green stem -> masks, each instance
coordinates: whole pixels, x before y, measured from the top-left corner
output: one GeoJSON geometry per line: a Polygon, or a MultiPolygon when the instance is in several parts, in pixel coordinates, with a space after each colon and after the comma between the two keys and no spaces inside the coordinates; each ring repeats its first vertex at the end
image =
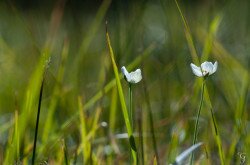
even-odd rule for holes
{"type": "MultiPolygon", "coordinates": [[[[204,79],[202,85],[201,98],[200,103],[196,119],[195,128],[195,130],[193,140],[193,145],[196,144],[198,132],[199,121],[201,109],[202,107],[204,95],[204,91],[205,81],[204,79]]],[[[193,163],[194,155],[194,153],[192,152],[190,165],[194,164],[193,163]]]]}
{"type": "Polygon", "coordinates": [[[133,84],[129,83],[129,115],[131,124],[132,132],[133,130],[133,118],[132,103],[132,85],[133,84]]]}
{"type": "Polygon", "coordinates": [[[38,133],[38,129],[40,114],[41,106],[42,98],[43,90],[44,80],[44,76],[43,78],[40,90],[39,101],[37,115],[36,122],[35,135],[33,147],[33,152],[32,161],[32,165],[36,164],[35,163],[36,146],[37,137],[38,133]]]}
{"type": "MultiPolygon", "coordinates": [[[[129,119],[131,124],[132,134],[133,136],[133,122],[132,107],[132,85],[133,84],[129,83],[129,113],[128,111],[129,115],[129,119]]],[[[130,162],[132,165],[132,156],[130,153],[130,162]]]]}

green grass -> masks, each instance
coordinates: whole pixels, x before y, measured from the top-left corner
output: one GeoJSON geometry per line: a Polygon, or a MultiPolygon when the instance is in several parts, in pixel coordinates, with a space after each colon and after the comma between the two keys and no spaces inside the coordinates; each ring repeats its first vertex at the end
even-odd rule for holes
{"type": "MultiPolygon", "coordinates": [[[[194,151],[194,164],[239,164],[243,159],[243,155],[248,164],[250,157],[249,111],[250,104],[249,97],[249,31],[248,10],[249,2],[244,0],[240,3],[235,0],[229,2],[209,1],[199,2],[193,1],[187,2],[174,0],[170,1],[130,1],[126,2],[106,0],[87,5],[84,1],[74,6],[74,2],[62,2],[39,7],[31,6],[29,10],[23,10],[21,6],[15,3],[0,2],[0,136],[0,164],[31,164],[33,150],[35,149],[35,164],[43,163],[56,164],[133,164],[169,164],[175,162],[178,155],[192,146],[194,134],[196,136],[196,144],[202,141],[203,145],[194,151]],[[218,61],[218,71],[208,78],[204,87],[204,98],[195,134],[195,123],[200,101],[203,79],[194,76],[190,67],[191,62],[198,65],[206,60],[211,61],[218,61]],[[133,97],[120,71],[121,66],[126,66],[129,72],[139,67],[142,71],[143,81],[133,86],[133,97]],[[42,82],[43,82],[43,95],[40,106],[39,129],[36,129],[37,113],[42,82]],[[44,77],[45,67],[50,60],[50,64],[44,77]],[[108,21],[108,32],[105,31],[105,21],[108,21]],[[34,138],[35,132],[37,136],[36,141],[34,138]],[[132,121],[130,116],[133,112],[132,121]]],[[[191,154],[185,157],[185,163],[189,163],[191,154]]]]}

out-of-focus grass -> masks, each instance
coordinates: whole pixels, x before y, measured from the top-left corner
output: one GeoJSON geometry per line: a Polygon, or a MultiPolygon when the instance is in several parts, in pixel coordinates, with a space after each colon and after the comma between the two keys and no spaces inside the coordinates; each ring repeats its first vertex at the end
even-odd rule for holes
{"type": "MultiPolygon", "coordinates": [[[[0,161],[10,165],[16,162],[31,163],[35,125],[35,120],[39,91],[42,81],[44,65],[50,58],[51,62],[45,80],[39,125],[36,162],[63,163],[66,159],[70,163],[90,162],[104,164],[129,163],[130,152],[126,129],[118,96],[115,78],[108,52],[105,36],[105,20],[109,21],[110,38],[116,59],[116,64],[119,70],[122,65],[131,66],[127,69],[141,68],[146,84],[139,83],[132,96],[137,100],[134,109],[135,119],[140,119],[142,124],[142,133],[145,164],[156,162],[155,154],[150,125],[149,106],[152,111],[152,117],[160,164],[172,163],[181,152],[192,145],[196,112],[199,103],[201,83],[192,73],[189,65],[196,58],[201,60],[218,61],[219,65],[218,70],[206,83],[204,103],[201,113],[198,141],[202,141],[206,147],[208,154],[208,159],[203,149],[195,150],[195,162],[218,164],[221,156],[217,146],[222,145],[222,150],[226,164],[236,164],[242,161],[242,153],[248,163],[250,158],[249,103],[249,30],[248,7],[250,3],[246,0],[239,3],[235,0],[229,1],[202,1],[178,2],[187,25],[183,25],[183,20],[177,7],[175,1],[128,1],[124,2],[107,0],[88,7],[86,3],[78,3],[85,6],[73,6],[72,2],[60,1],[54,4],[50,3],[46,6],[32,7],[25,10],[15,3],[0,2],[0,130],[0,161]],[[219,130],[219,136],[215,134],[215,123],[219,130]],[[213,111],[213,116],[211,116],[211,106],[213,111]],[[214,116],[217,122],[212,121],[214,116]]],[[[127,85],[119,74],[124,95],[128,96],[127,85]]],[[[138,146],[139,128],[135,127],[134,134],[138,146]]]]}

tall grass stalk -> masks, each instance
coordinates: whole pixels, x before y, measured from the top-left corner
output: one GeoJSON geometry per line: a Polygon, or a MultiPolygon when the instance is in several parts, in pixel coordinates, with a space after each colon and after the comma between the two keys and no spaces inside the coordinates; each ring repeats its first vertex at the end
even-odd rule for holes
{"type": "Polygon", "coordinates": [[[132,129],[128,112],[126,105],[126,104],[122,88],[120,80],[120,78],[117,66],[116,64],[114,55],[108,31],[107,30],[107,21],[106,24],[106,39],[109,52],[109,53],[111,60],[115,76],[116,80],[116,84],[118,89],[118,93],[122,109],[123,114],[128,135],[131,148],[131,152],[133,157],[134,163],[134,165],[137,161],[136,151],[135,142],[133,134],[132,129]]]}
{"type": "MultiPolygon", "coordinates": [[[[204,91],[205,81],[204,79],[202,85],[201,98],[199,108],[197,114],[195,125],[195,128],[193,140],[193,145],[195,145],[197,140],[198,130],[199,122],[200,114],[202,107],[204,95],[204,91]]],[[[193,164],[194,154],[195,153],[192,153],[191,158],[190,165],[191,165],[193,164]]]]}
{"type": "Polygon", "coordinates": [[[43,90],[44,80],[44,76],[41,84],[41,85],[39,97],[38,109],[37,114],[36,123],[35,134],[33,148],[32,164],[33,165],[35,164],[36,146],[37,139],[38,133],[39,120],[40,116],[41,106],[42,98],[43,90]]]}

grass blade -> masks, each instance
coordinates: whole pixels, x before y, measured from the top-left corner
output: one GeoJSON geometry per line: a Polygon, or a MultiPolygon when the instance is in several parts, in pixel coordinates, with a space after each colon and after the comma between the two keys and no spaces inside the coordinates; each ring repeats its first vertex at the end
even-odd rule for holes
{"type": "Polygon", "coordinates": [[[130,120],[128,113],[122,88],[119,75],[118,69],[116,64],[114,55],[113,50],[111,46],[111,43],[108,31],[107,32],[107,28],[106,31],[106,38],[109,51],[109,54],[111,59],[114,72],[116,80],[116,84],[118,89],[118,93],[122,109],[125,122],[125,123],[127,130],[128,135],[130,140],[129,140],[130,142],[132,155],[135,163],[137,162],[136,153],[136,149],[132,147],[135,147],[135,143],[134,139],[131,125],[130,120]]]}
{"type": "Polygon", "coordinates": [[[42,96],[43,92],[44,78],[43,79],[40,90],[39,99],[38,108],[36,122],[35,135],[34,139],[33,152],[32,161],[32,165],[36,164],[35,163],[36,149],[36,144],[37,140],[38,132],[39,121],[41,108],[42,96]]]}

